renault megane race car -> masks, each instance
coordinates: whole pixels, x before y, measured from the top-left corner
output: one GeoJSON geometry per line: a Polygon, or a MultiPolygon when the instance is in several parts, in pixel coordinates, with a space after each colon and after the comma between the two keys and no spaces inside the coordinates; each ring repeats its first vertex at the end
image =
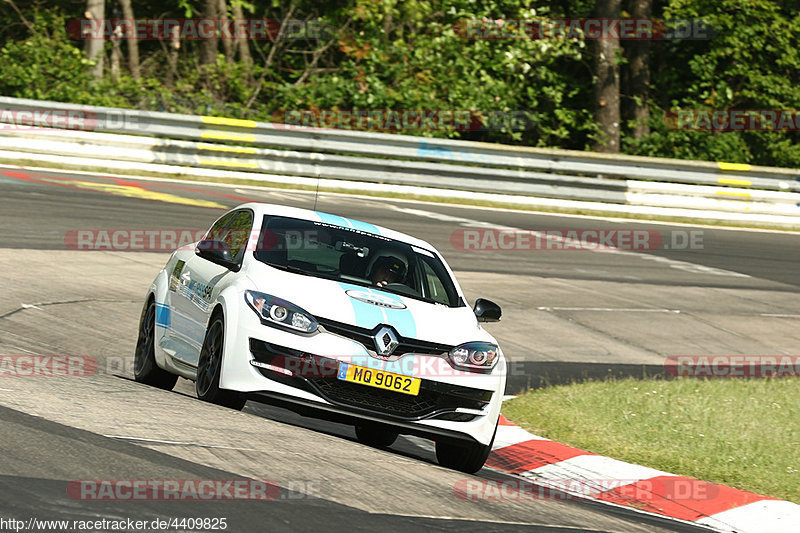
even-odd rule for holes
{"type": "Polygon", "coordinates": [[[200,242],[176,250],[149,288],[141,317],[134,366],[136,381],[171,390],[179,375],[194,381],[199,399],[240,410],[248,399],[287,407],[300,413],[352,424],[360,441],[373,446],[390,446],[401,432],[435,440],[439,464],[467,472],[479,471],[489,454],[497,426],[505,383],[506,362],[496,340],[478,324],[501,319],[498,305],[480,298],[470,310],[451,270],[434,247],[419,239],[367,223],[320,212],[268,204],[248,203],[231,210],[218,219],[200,242]]]}

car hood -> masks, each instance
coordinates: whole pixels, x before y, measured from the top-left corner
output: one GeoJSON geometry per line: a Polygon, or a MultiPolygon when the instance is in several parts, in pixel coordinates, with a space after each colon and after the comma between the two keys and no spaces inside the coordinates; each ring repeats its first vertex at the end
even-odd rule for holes
{"type": "Polygon", "coordinates": [[[288,272],[258,264],[248,273],[256,290],[281,298],[301,307],[314,316],[371,330],[381,324],[391,325],[402,337],[451,345],[474,341],[496,342],[494,338],[480,327],[471,309],[467,306],[452,308],[443,305],[430,303],[381,290],[345,282],[340,282],[288,272]]]}

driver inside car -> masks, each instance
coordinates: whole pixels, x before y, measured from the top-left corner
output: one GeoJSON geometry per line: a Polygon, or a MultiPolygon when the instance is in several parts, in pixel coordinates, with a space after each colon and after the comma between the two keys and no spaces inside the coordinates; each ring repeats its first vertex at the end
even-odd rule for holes
{"type": "Polygon", "coordinates": [[[397,283],[402,282],[406,272],[406,267],[404,262],[398,258],[393,256],[381,256],[374,263],[370,277],[372,283],[379,287],[383,287],[391,283],[397,283]]]}

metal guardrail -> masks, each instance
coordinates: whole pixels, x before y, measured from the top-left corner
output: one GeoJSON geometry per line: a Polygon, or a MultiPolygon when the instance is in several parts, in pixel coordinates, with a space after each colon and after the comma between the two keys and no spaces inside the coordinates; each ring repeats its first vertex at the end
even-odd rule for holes
{"type": "Polygon", "coordinates": [[[30,122],[32,128],[0,127],[0,150],[67,156],[75,154],[97,160],[100,168],[103,160],[125,161],[197,168],[228,169],[254,173],[254,179],[267,179],[270,174],[427,187],[592,202],[766,214],[800,217],[800,170],[734,164],[691,161],[514,146],[346,130],[320,129],[234,119],[118,109],[0,97],[0,123],[30,122]]]}

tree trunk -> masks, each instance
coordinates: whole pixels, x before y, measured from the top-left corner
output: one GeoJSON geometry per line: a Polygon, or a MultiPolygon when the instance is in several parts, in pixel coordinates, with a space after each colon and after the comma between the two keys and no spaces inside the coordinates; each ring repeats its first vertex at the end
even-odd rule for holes
{"type": "MultiPolygon", "coordinates": [[[[620,84],[619,67],[617,63],[617,55],[620,49],[619,39],[608,36],[594,41],[595,95],[595,115],[598,126],[598,139],[593,149],[600,152],[618,153],[620,149],[620,84]]],[[[621,0],[596,0],[595,7],[595,18],[620,18],[621,0]]]]}
{"type": "Polygon", "coordinates": [[[174,81],[178,74],[177,67],[180,46],[179,29],[174,25],[170,30],[168,50],[167,55],[168,69],[166,82],[167,86],[172,87],[174,83],[174,81]]]}
{"type": "MultiPolygon", "coordinates": [[[[136,80],[140,79],[140,66],[138,42],[135,31],[131,31],[127,36],[128,62],[129,69],[132,77],[136,80]]],[[[123,18],[128,20],[132,26],[135,20],[134,12],[131,4],[131,0],[119,0],[122,8],[123,18]]]]}
{"type": "MultiPolygon", "coordinates": [[[[232,63],[234,60],[235,51],[234,42],[231,38],[226,37],[224,33],[222,35],[222,43],[225,57],[227,63],[232,63]]],[[[226,0],[218,0],[218,15],[223,25],[229,22],[227,3],[226,0]]]]}
{"type": "MultiPolygon", "coordinates": [[[[218,40],[216,34],[212,37],[207,39],[200,40],[200,55],[199,60],[201,65],[212,65],[216,63],[216,59],[218,47],[218,40]]],[[[216,21],[218,17],[218,0],[203,0],[202,17],[208,20],[216,21]]]]}
{"type": "Polygon", "coordinates": [[[85,42],[85,51],[87,59],[96,63],[90,68],[90,74],[94,77],[96,81],[102,79],[104,58],[103,56],[104,44],[102,29],[102,25],[105,14],[105,4],[104,0],[87,0],[85,16],[88,19],[94,20],[98,26],[99,30],[88,36],[85,42]]]}
{"type": "MultiPolygon", "coordinates": [[[[633,40],[627,42],[626,46],[629,50],[628,72],[630,87],[632,118],[635,122],[633,133],[633,138],[637,140],[649,134],[649,110],[650,54],[650,40],[633,40]]],[[[631,0],[631,16],[636,19],[643,19],[650,18],[652,14],[652,0],[631,0]]]]}
{"type": "MultiPolygon", "coordinates": [[[[235,42],[237,46],[240,61],[246,65],[252,64],[252,58],[249,47],[249,39],[237,39],[235,42]]],[[[239,0],[233,0],[231,3],[231,7],[234,20],[240,20],[244,19],[243,11],[239,0]]]]}
{"type": "Polygon", "coordinates": [[[117,25],[111,38],[112,45],[110,64],[110,71],[112,79],[115,83],[119,81],[121,60],[122,56],[120,41],[121,28],[117,25]]]}

